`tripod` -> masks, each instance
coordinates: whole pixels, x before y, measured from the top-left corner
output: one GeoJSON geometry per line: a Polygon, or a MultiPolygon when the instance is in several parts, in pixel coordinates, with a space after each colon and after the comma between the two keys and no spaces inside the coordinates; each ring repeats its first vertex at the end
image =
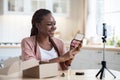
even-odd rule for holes
{"type": "Polygon", "coordinates": [[[105,45],[107,34],[106,36],[106,31],[107,31],[105,27],[105,23],[103,23],[103,38],[102,36],[103,44],[104,44],[103,47],[103,61],[101,61],[101,63],[102,67],[96,75],[96,78],[100,73],[100,78],[101,80],[104,76],[105,78],[105,69],[115,78],[117,77],[106,67],[105,54],[105,45]]]}

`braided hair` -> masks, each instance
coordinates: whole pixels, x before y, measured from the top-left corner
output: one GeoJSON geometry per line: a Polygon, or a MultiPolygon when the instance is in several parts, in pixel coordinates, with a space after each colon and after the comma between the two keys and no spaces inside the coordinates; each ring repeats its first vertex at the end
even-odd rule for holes
{"type": "MultiPolygon", "coordinates": [[[[41,22],[42,21],[44,16],[51,13],[49,10],[45,9],[40,9],[36,11],[33,16],[32,19],[31,23],[32,23],[31,33],[30,36],[37,36],[38,32],[38,30],[36,26],[36,24],[41,22]]],[[[36,56],[37,43],[37,37],[35,37],[35,45],[34,50],[36,56]]]]}

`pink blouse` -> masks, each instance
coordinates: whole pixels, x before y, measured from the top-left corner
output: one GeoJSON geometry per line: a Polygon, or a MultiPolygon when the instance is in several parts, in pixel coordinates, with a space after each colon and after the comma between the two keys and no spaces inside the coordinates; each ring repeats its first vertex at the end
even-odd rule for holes
{"type": "MultiPolygon", "coordinates": [[[[27,37],[22,40],[21,42],[22,56],[21,57],[23,61],[28,60],[32,58],[36,58],[37,60],[41,60],[40,50],[38,45],[37,43],[36,50],[36,55],[35,52],[35,36],[30,36],[32,37],[27,37]]],[[[65,54],[65,48],[64,44],[61,40],[54,37],[52,37],[52,39],[56,45],[58,49],[59,53],[60,56],[64,54],[65,54]]],[[[62,70],[64,70],[68,69],[68,65],[72,62],[70,61],[64,61],[66,62],[62,62],[60,63],[62,70]]]]}

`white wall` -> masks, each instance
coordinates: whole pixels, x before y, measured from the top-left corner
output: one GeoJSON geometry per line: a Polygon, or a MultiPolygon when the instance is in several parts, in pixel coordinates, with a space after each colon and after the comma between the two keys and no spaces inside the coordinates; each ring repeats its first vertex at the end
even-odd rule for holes
{"type": "Polygon", "coordinates": [[[0,42],[20,42],[23,37],[28,36],[29,36],[31,27],[31,21],[30,23],[31,19],[31,16],[17,15],[1,15],[0,18],[0,34],[1,38],[0,36],[0,42]]]}
{"type": "MultiPolygon", "coordinates": [[[[23,38],[30,35],[31,25],[31,19],[32,15],[8,15],[4,14],[6,15],[0,15],[0,42],[20,42],[22,38],[23,38]]],[[[77,31],[79,31],[83,32],[83,1],[85,0],[71,0],[70,5],[70,11],[69,16],[65,17],[67,16],[55,16],[55,18],[57,22],[57,31],[60,32],[60,38],[62,38],[64,40],[71,40],[77,31]]]]}

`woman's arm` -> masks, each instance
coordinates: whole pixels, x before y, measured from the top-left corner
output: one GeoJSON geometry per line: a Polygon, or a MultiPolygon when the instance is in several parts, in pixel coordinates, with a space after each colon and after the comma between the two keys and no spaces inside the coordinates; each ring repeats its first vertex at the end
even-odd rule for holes
{"type": "Polygon", "coordinates": [[[36,58],[34,54],[34,51],[30,43],[31,42],[27,40],[29,39],[24,38],[21,42],[22,55],[23,56],[21,56],[23,61],[28,60],[32,58],[36,58]]]}

